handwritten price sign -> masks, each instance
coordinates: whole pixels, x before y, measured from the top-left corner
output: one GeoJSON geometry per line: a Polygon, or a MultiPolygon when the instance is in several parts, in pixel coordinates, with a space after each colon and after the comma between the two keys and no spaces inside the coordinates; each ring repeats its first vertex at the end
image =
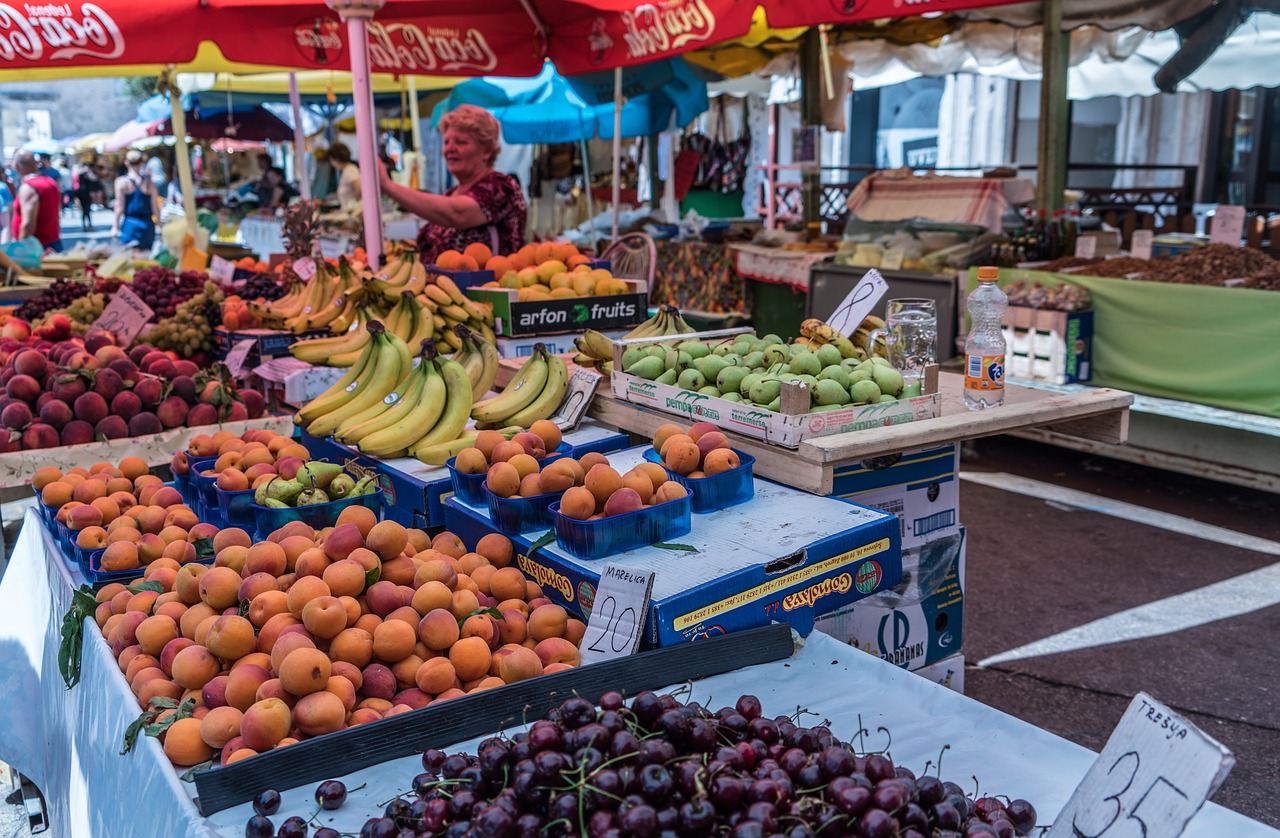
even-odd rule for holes
{"type": "Polygon", "coordinates": [[[633,654],[639,645],[649,604],[654,577],[653,571],[642,572],[611,563],[605,566],[580,648],[581,659],[584,664],[602,661],[633,654]]]}
{"type": "Polygon", "coordinates": [[[153,310],[127,287],[122,286],[115,294],[98,319],[89,331],[105,330],[112,333],[120,346],[128,346],[154,314],[153,310]]]}
{"type": "Polygon", "coordinates": [[[827,318],[827,323],[842,334],[847,336],[857,329],[888,289],[888,284],[877,270],[870,269],[850,292],[831,316],[827,318]]]}
{"type": "Polygon", "coordinates": [[[1176,838],[1226,778],[1236,761],[1230,751],[1163,704],[1144,693],[1136,695],[1104,749],[1053,824],[1047,838],[1176,838]]]}

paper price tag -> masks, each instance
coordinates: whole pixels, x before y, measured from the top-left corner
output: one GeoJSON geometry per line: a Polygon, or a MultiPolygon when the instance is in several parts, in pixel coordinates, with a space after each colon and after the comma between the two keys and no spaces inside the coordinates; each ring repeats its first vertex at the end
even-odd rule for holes
{"type": "Polygon", "coordinates": [[[878,301],[888,290],[888,284],[877,270],[870,268],[831,315],[827,319],[827,323],[841,333],[847,336],[857,329],[867,315],[871,313],[878,301]]]}
{"type": "Polygon", "coordinates": [[[1133,258],[1148,260],[1152,258],[1153,231],[1149,230],[1136,230],[1132,235],[1131,241],[1130,254],[1133,258]]]}
{"type": "Polygon", "coordinates": [[[350,243],[350,237],[343,235],[333,235],[331,236],[320,236],[319,241],[320,251],[322,256],[327,259],[336,259],[346,254],[350,243]]]}
{"type": "Polygon", "coordinates": [[[1082,236],[1076,240],[1074,255],[1079,258],[1093,259],[1096,253],[1097,243],[1097,238],[1093,236],[1082,236]]]}
{"type": "Polygon", "coordinates": [[[226,355],[225,363],[233,377],[239,377],[249,353],[255,346],[257,341],[253,339],[245,339],[236,342],[226,355]]]}
{"type": "Polygon", "coordinates": [[[1226,778],[1236,761],[1229,750],[1163,704],[1142,692],[1136,695],[1099,757],[1056,818],[1047,838],[1129,838],[1135,836],[1175,838],[1226,778]]]}
{"type": "Polygon", "coordinates": [[[304,281],[310,280],[316,273],[316,265],[314,260],[310,257],[304,257],[293,262],[292,268],[295,274],[304,281]]]}
{"type": "Polygon", "coordinates": [[[234,277],[235,265],[230,261],[217,255],[212,255],[208,271],[211,278],[218,279],[225,283],[231,283],[234,277]]]}
{"type": "Polygon", "coordinates": [[[549,419],[563,431],[567,432],[576,429],[592,401],[602,379],[600,375],[590,370],[577,368],[570,377],[565,397],[556,411],[549,419]]]}
{"type": "Polygon", "coordinates": [[[580,648],[580,656],[582,664],[593,663],[633,654],[639,645],[649,604],[654,575],[652,571],[638,571],[611,563],[604,567],[580,648]]]}
{"type": "Polygon", "coordinates": [[[113,333],[119,346],[128,346],[140,332],[154,314],[153,310],[126,286],[121,286],[96,322],[91,327],[90,331],[104,330],[113,333]]]}
{"type": "Polygon", "coordinates": [[[1239,246],[1243,238],[1245,218],[1245,207],[1237,205],[1219,205],[1214,212],[1210,241],[1216,243],[1222,243],[1239,246]]]}

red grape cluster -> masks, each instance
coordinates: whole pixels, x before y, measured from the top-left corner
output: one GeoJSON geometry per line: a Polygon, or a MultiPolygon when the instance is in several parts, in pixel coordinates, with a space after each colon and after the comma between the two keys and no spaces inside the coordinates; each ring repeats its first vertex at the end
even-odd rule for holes
{"type": "Polygon", "coordinates": [[[181,304],[203,290],[208,275],[204,272],[186,271],[176,275],[169,268],[159,267],[139,269],[133,276],[132,290],[152,308],[157,319],[172,317],[181,304]]]}
{"type": "Polygon", "coordinates": [[[64,279],[58,279],[40,294],[26,301],[16,309],[15,316],[30,323],[42,318],[49,312],[66,308],[75,300],[89,293],[89,285],[64,279]]]}
{"type": "MultiPolygon", "coordinates": [[[[926,774],[918,776],[881,754],[858,755],[823,726],[804,728],[788,717],[765,718],[757,698],[743,695],[734,705],[712,712],[695,703],[681,704],[673,696],[641,692],[628,707],[616,691],[602,696],[599,708],[584,699],[570,698],[524,733],[481,741],[475,756],[428,750],[422,756],[424,771],[413,779],[413,796],[393,798],[380,817],[366,821],[359,838],[405,838],[409,836],[462,836],[646,838],[650,836],[728,836],[735,838],[846,836],[869,838],[1009,838],[1029,834],[1036,824],[1036,810],[1026,801],[967,797],[959,786],[926,774]]],[[[317,788],[317,799],[325,809],[341,804],[337,780],[317,788]]],[[[291,817],[276,834],[285,838],[306,836],[306,823],[291,817]]],[[[245,834],[272,834],[269,820],[260,808],[245,834]]]]}

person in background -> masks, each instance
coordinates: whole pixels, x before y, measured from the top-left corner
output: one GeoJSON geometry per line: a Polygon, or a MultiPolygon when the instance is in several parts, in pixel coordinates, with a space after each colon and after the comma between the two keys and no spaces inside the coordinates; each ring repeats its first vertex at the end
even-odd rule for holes
{"type": "Polygon", "coordinates": [[[82,221],[82,231],[91,231],[93,227],[91,217],[93,203],[102,191],[103,186],[94,169],[89,163],[79,162],[73,170],[72,177],[72,185],[73,193],[80,206],[82,221]]]}
{"type": "Polygon", "coordinates": [[[338,176],[337,191],[338,202],[341,207],[347,207],[361,204],[362,194],[359,168],[352,160],[349,147],[342,143],[335,143],[327,149],[326,158],[338,176]]]}
{"type": "Polygon", "coordinates": [[[128,174],[115,180],[115,219],[112,232],[113,236],[118,236],[122,244],[134,243],[136,247],[146,252],[152,249],[155,239],[155,225],[154,216],[156,196],[156,187],[145,170],[142,152],[135,149],[129,151],[125,158],[128,174]]]}
{"type": "Polygon", "coordinates": [[[17,152],[14,157],[14,167],[21,179],[16,202],[12,230],[15,241],[34,236],[46,248],[59,253],[62,249],[60,233],[61,193],[57,182],[49,176],[40,173],[35,157],[30,151],[24,149],[17,152]]]}
{"type": "Polygon", "coordinates": [[[297,190],[287,183],[285,173],[281,167],[269,167],[264,178],[265,183],[256,190],[259,208],[274,208],[286,206],[290,199],[298,195],[297,190]]]}
{"type": "Polygon", "coordinates": [[[165,186],[169,179],[164,164],[159,155],[155,155],[147,159],[146,164],[146,171],[147,175],[156,189],[158,193],[163,191],[165,186]]]}
{"type": "Polygon", "coordinates": [[[477,106],[463,105],[444,115],[439,122],[447,170],[458,183],[441,196],[422,192],[394,183],[384,164],[379,160],[379,181],[383,193],[427,222],[420,231],[417,242],[420,258],[431,263],[445,250],[463,250],[469,244],[478,242],[487,244],[495,255],[513,253],[523,245],[527,218],[527,205],[520,186],[509,176],[493,169],[499,150],[500,125],[489,112],[477,106]]]}

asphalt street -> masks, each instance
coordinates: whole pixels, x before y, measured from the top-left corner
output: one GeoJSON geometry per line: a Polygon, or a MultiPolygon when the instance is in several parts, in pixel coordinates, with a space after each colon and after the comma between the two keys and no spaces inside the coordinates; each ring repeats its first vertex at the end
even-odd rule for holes
{"type": "Polygon", "coordinates": [[[968,447],[963,461],[960,512],[969,534],[963,645],[966,656],[966,693],[975,699],[1094,750],[1100,750],[1136,692],[1144,691],[1167,704],[1232,750],[1239,762],[1213,801],[1280,828],[1280,802],[1273,789],[1280,772],[1280,689],[1273,680],[1280,666],[1280,520],[1280,497],[1001,436],[968,447]],[[1118,501],[1123,518],[1086,509],[1110,501],[1118,501]],[[1020,492],[994,488],[991,484],[1018,485],[1020,492]],[[1170,631],[1141,637],[1153,625],[1170,631]],[[1020,485],[1011,476],[1031,478],[1030,486],[1020,485]]]}

